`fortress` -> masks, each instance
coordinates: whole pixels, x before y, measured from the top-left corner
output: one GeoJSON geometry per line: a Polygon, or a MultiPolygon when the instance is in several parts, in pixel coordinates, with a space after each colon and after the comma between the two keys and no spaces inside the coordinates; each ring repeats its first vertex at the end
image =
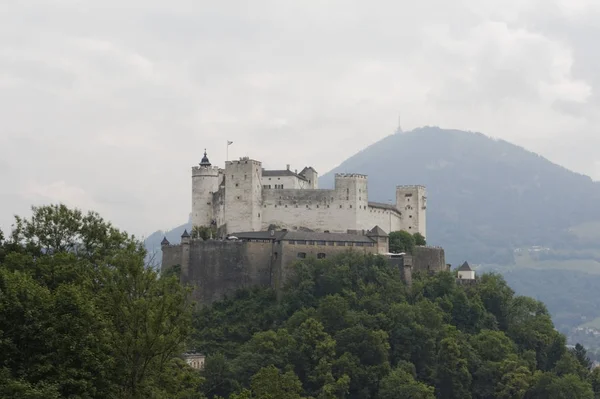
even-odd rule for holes
{"type": "Polygon", "coordinates": [[[397,266],[403,279],[410,284],[413,271],[434,272],[448,270],[443,249],[438,247],[416,246],[412,254],[390,254],[389,249],[388,233],[401,230],[426,236],[426,218],[427,200],[425,186],[396,186],[396,204],[377,203],[368,201],[367,175],[357,174],[336,174],[334,189],[318,189],[318,173],[311,167],[305,167],[300,173],[290,170],[289,164],[284,170],[265,170],[259,161],[243,158],[225,163],[225,170],[212,166],[205,152],[199,166],[192,167],[192,226],[197,227],[213,227],[216,232],[215,237],[206,240],[191,236],[187,231],[182,235],[180,244],[173,245],[165,238],[162,242],[162,272],[178,265],[181,282],[194,286],[192,297],[201,304],[207,304],[231,294],[240,288],[255,286],[270,286],[279,292],[293,271],[293,265],[299,260],[311,257],[321,259],[349,251],[366,254],[378,254],[387,257],[390,263],[397,266]]]}
{"type": "Polygon", "coordinates": [[[369,202],[367,176],[359,174],[336,174],[334,189],[318,189],[318,174],[313,167],[305,167],[300,173],[290,170],[289,164],[284,170],[267,170],[262,168],[261,162],[247,158],[225,162],[225,170],[212,166],[205,152],[200,165],[192,167],[192,226],[217,226],[218,236],[245,231],[262,231],[272,229],[286,229],[290,231],[341,232],[363,232],[377,225],[386,232],[403,230],[413,233],[420,233],[426,237],[426,189],[422,186],[396,186],[396,204],[369,202]]]}

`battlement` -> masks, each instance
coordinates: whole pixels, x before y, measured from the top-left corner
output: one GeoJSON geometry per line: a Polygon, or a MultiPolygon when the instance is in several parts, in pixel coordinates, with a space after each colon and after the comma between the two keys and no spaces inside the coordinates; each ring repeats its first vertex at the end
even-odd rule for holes
{"type": "Polygon", "coordinates": [[[423,191],[426,187],[422,185],[400,185],[396,186],[396,189],[413,189],[417,188],[418,189],[423,189],[423,191]]]}
{"type": "Polygon", "coordinates": [[[214,166],[209,167],[203,166],[193,166],[192,169],[192,176],[215,176],[215,177],[219,174],[220,170],[218,167],[214,166]]]}
{"type": "Polygon", "coordinates": [[[225,161],[226,167],[230,165],[234,165],[251,164],[259,166],[262,164],[260,161],[250,159],[249,157],[241,157],[239,160],[225,161]]]}
{"type": "Polygon", "coordinates": [[[352,179],[358,178],[361,179],[367,179],[368,176],[363,174],[349,173],[336,173],[335,176],[336,179],[340,178],[341,179],[347,178],[352,179]]]}

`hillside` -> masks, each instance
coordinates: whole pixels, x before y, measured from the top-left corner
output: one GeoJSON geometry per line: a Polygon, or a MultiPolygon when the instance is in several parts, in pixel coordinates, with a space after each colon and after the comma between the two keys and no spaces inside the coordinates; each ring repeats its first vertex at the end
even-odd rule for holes
{"type": "Polygon", "coordinates": [[[577,235],[576,227],[586,222],[600,220],[600,185],[586,176],[572,172],[536,154],[505,141],[492,139],[482,134],[455,130],[446,130],[435,127],[424,127],[410,132],[394,134],[372,145],[348,159],[320,179],[320,187],[333,187],[334,174],[341,172],[363,173],[369,175],[369,200],[382,202],[395,201],[394,186],[404,184],[426,184],[428,191],[428,242],[445,247],[448,261],[454,264],[466,259],[475,263],[488,263],[507,264],[513,263],[513,249],[538,245],[556,250],[588,246],[584,239],[577,235]]]}

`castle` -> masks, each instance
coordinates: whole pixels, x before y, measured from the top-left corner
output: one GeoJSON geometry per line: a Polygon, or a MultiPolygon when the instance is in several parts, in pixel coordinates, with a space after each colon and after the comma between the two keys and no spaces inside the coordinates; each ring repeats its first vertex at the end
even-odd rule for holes
{"type": "Polygon", "coordinates": [[[320,232],[363,232],[377,225],[387,232],[403,230],[426,236],[426,216],[427,200],[425,186],[396,186],[396,204],[373,203],[368,200],[367,176],[359,174],[336,174],[334,189],[318,189],[318,174],[313,167],[306,167],[299,172],[290,170],[290,166],[282,170],[267,170],[262,168],[261,162],[247,158],[225,162],[225,170],[212,166],[205,152],[200,165],[192,167],[192,226],[216,226],[220,236],[243,231],[262,231],[273,229],[301,230],[320,232]]]}
{"type": "Polygon", "coordinates": [[[207,240],[191,236],[187,231],[182,235],[180,244],[173,245],[165,238],[162,243],[162,272],[179,265],[181,282],[194,286],[192,298],[201,304],[208,304],[240,289],[253,286],[270,286],[279,292],[293,271],[294,264],[299,260],[311,257],[321,259],[345,252],[380,255],[387,257],[390,263],[396,266],[405,282],[410,283],[413,271],[433,272],[448,270],[443,249],[438,247],[417,246],[411,254],[390,254],[388,232],[402,230],[426,236],[426,191],[424,186],[397,186],[395,205],[368,201],[367,176],[359,174],[336,174],[334,189],[318,189],[318,173],[311,167],[305,167],[299,174],[288,167],[283,170],[264,170],[260,162],[246,157],[235,161],[227,161],[223,170],[212,166],[205,152],[200,165],[192,167],[192,226],[215,226],[217,235],[207,240]]]}

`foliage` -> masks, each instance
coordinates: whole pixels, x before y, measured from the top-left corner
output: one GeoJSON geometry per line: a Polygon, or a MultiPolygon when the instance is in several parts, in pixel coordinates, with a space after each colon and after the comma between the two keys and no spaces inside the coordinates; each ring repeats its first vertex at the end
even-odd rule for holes
{"type": "Polygon", "coordinates": [[[416,243],[415,237],[409,233],[405,231],[395,231],[389,233],[389,248],[390,252],[395,253],[401,253],[403,252],[412,254],[414,247],[416,243]]]}
{"type": "Polygon", "coordinates": [[[174,277],[161,277],[143,264],[144,253],[139,242],[117,229],[93,212],[87,214],[59,205],[34,208],[30,218],[16,217],[15,227],[7,240],[0,240],[0,396],[15,398],[55,398],[62,397],[85,398],[203,398],[198,389],[202,381],[199,374],[175,358],[181,353],[190,328],[191,307],[187,299],[187,292],[174,277]]]}
{"type": "Polygon", "coordinates": [[[302,397],[321,398],[521,398],[558,397],[554,391],[588,398],[593,389],[600,390],[600,375],[585,368],[585,349],[566,350],[564,337],[556,331],[543,304],[530,298],[516,296],[499,274],[483,274],[476,285],[457,285],[454,277],[449,271],[431,275],[415,275],[410,289],[401,281],[398,271],[379,256],[346,254],[324,260],[309,259],[297,264],[288,285],[284,288],[278,302],[272,290],[258,288],[238,292],[235,296],[199,310],[194,315],[196,329],[191,346],[211,354],[207,359],[202,392],[210,398],[302,397]],[[259,375],[262,389],[255,384],[259,375]]]}
{"type": "Polygon", "coordinates": [[[204,240],[206,240],[212,238],[216,238],[217,234],[217,231],[216,226],[212,225],[214,226],[194,226],[191,230],[190,234],[192,238],[200,238],[204,240]]]}

